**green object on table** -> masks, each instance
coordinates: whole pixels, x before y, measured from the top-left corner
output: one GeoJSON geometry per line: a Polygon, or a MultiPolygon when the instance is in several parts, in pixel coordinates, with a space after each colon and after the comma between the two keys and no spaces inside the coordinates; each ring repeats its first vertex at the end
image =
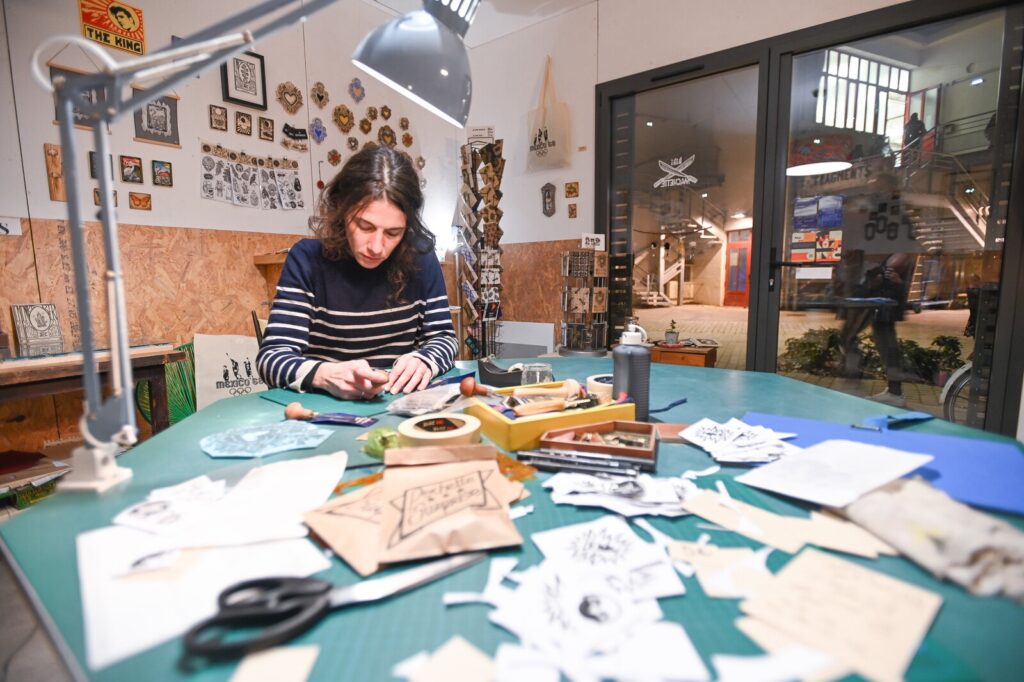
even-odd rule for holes
{"type": "Polygon", "coordinates": [[[392,448],[398,447],[399,444],[397,431],[389,427],[375,427],[369,433],[365,444],[363,450],[366,454],[379,459],[384,457],[385,450],[392,448]]]}
{"type": "MultiPolygon", "coordinates": [[[[75,544],[78,533],[109,525],[115,514],[144,498],[152,488],[174,484],[224,466],[201,452],[199,438],[229,428],[269,422],[283,417],[283,406],[255,395],[221,400],[137,446],[118,459],[134,471],[133,479],[103,495],[59,493],[0,525],[0,538],[18,575],[25,578],[61,640],[57,648],[73,655],[76,666],[85,669],[85,637],[75,544]]],[[[389,680],[392,664],[422,650],[432,651],[458,633],[490,656],[513,636],[488,621],[486,607],[444,608],[440,595],[450,591],[480,591],[487,579],[487,567],[482,565],[395,598],[366,607],[332,613],[293,644],[321,646],[310,680],[389,680]]],[[[938,593],[944,604],[906,675],[909,680],[1019,679],[1024,663],[1024,648],[1018,644],[1024,628],[1024,609],[1006,598],[973,596],[957,586],[940,581],[900,556],[868,560],[840,555],[847,560],[938,593]]],[[[651,367],[651,404],[665,404],[682,394],[692,399],[659,416],[666,422],[691,423],[705,416],[721,422],[754,411],[856,423],[879,412],[879,404],[776,375],[668,364],[651,367]]],[[[682,623],[708,667],[712,653],[751,655],[761,652],[732,625],[741,612],[736,600],[706,598],[696,581],[686,578],[687,596],[658,601],[666,620],[682,623]]],[[[228,680],[236,668],[227,664],[212,665],[191,676],[178,670],[182,641],[176,637],[145,652],[87,676],[97,680],[228,680]]],[[[519,559],[522,570],[541,561],[541,554],[528,538],[534,532],[599,518],[605,511],[554,504],[541,486],[546,474],[526,483],[535,512],[514,522],[525,540],[522,546],[494,553],[519,559]]],[[[705,531],[721,546],[759,546],[740,535],[705,530],[702,520],[691,516],[671,519],[654,517],[650,524],[671,536],[692,541],[705,531]]],[[[712,462],[704,452],[690,445],[661,443],[657,475],[676,476],[687,470],[707,468],[712,462]]],[[[286,452],[267,458],[271,462],[346,449],[352,462],[379,463],[361,451],[360,430],[338,426],[336,432],[317,450],[286,452]]],[[[808,507],[735,483],[728,488],[733,498],[778,513],[806,516],[808,507]]],[[[585,380],[588,375],[611,372],[610,358],[551,358],[556,378],[585,380]]],[[[936,420],[907,427],[913,431],[1009,441],[1001,437],[936,420]]],[[[355,584],[360,578],[339,559],[332,559],[330,568],[315,576],[339,585],[355,584]]],[[[715,480],[729,481],[745,469],[724,466],[718,474],[699,479],[698,486],[714,489],[715,480]]],[[[771,555],[769,567],[776,572],[791,558],[778,550],[771,555]]],[[[385,413],[378,425],[395,427],[403,418],[385,413]]],[[[1024,526],[1024,517],[996,515],[1019,528],[1024,526]]],[[[352,403],[336,401],[331,411],[345,411],[352,403]]],[[[347,471],[346,480],[365,475],[366,471],[347,471]]]]}

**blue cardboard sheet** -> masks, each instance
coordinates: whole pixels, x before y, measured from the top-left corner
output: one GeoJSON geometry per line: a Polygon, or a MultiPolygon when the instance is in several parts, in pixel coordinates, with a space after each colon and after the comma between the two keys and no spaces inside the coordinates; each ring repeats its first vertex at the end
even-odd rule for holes
{"type": "Polygon", "coordinates": [[[932,455],[935,459],[909,475],[923,477],[956,500],[978,507],[1024,515],[1024,453],[1017,444],[904,431],[878,431],[855,428],[846,424],[749,412],[741,419],[748,424],[767,426],[777,431],[797,433],[797,437],[788,441],[800,447],[808,447],[829,439],[843,439],[932,455]]]}

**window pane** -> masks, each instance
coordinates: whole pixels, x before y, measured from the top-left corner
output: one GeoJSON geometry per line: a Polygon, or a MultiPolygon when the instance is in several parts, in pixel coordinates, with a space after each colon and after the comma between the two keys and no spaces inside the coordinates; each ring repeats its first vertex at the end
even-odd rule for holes
{"type": "Polygon", "coordinates": [[[849,90],[847,96],[847,108],[846,127],[852,129],[855,125],[856,101],[857,83],[851,82],[849,85],[849,90]]]}
{"type": "Polygon", "coordinates": [[[841,53],[839,55],[839,66],[838,75],[842,78],[848,77],[849,54],[841,53]]]}
{"type": "Polygon", "coordinates": [[[889,87],[890,66],[883,64],[879,66],[879,83],[884,87],[889,87]]]}
{"type": "Polygon", "coordinates": [[[878,102],[878,121],[877,130],[884,135],[885,130],[886,112],[886,106],[888,100],[887,93],[883,91],[878,102]]]}
{"type": "Polygon", "coordinates": [[[846,113],[847,81],[842,79],[837,80],[836,117],[836,127],[845,127],[846,113]]]}
{"type": "Polygon", "coordinates": [[[825,76],[821,76],[819,80],[818,95],[817,99],[815,121],[818,123],[824,123],[824,106],[826,97],[825,80],[825,76]]]}
{"type": "Polygon", "coordinates": [[[865,86],[862,83],[858,88],[857,94],[856,127],[858,131],[865,131],[865,116],[867,91],[865,86]]]}
{"type": "Polygon", "coordinates": [[[906,70],[900,70],[900,74],[899,89],[905,93],[909,88],[909,72],[906,70]]]}
{"type": "Polygon", "coordinates": [[[859,65],[860,61],[858,57],[851,55],[849,63],[849,76],[851,79],[855,79],[858,77],[859,69],[859,65]]]}
{"type": "Polygon", "coordinates": [[[835,126],[836,101],[838,89],[837,84],[837,80],[835,76],[828,76],[827,80],[825,118],[825,124],[829,126],[835,126]]]}
{"type": "Polygon", "coordinates": [[[830,50],[828,53],[828,73],[834,75],[838,74],[838,53],[830,50]]]}
{"type": "Polygon", "coordinates": [[[877,87],[871,84],[867,89],[866,131],[872,133],[877,129],[881,129],[881,126],[876,126],[876,114],[878,107],[877,87]]]}
{"type": "Polygon", "coordinates": [[[894,68],[890,69],[890,74],[889,87],[894,90],[900,90],[899,85],[899,75],[900,69],[894,68]]]}
{"type": "Polygon", "coordinates": [[[869,69],[869,81],[872,83],[877,84],[878,80],[878,64],[875,62],[870,62],[869,69]]]}
{"type": "Polygon", "coordinates": [[[863,81],[868,81],[868,69],[869,65],[868,60],[861,59],[860,64],[860,72],[859,79],[863,81]]]}

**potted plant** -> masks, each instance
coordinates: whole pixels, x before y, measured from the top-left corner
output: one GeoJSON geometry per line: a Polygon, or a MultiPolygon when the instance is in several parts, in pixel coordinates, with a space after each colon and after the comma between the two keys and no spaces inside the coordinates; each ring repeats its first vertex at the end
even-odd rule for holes
{"type": "Polygon", "coordinates": [[[671,320],[669,326],[664,335],[666,344],[674,344],[678,343],[679,335],[675,319],[671,320]]]}

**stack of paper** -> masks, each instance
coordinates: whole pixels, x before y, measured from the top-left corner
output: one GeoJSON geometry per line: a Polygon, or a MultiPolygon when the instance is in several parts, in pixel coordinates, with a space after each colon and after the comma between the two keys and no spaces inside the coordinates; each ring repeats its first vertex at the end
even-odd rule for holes
{"type": "Polygon", "coordinates": [[[89,668],[99,669],[180,634],[200,620],[215,614],[218,592],[235,583],[268,575],[307,576],[331,566],[321,551],[305,538],[300,514],[327,499],[345,470],[347,455],[340,453],[278,463],[252,469],[233,489],[203,476],[172,487],[154,490],[147,501],[128,508],[118,516],[117,525],[80,534],[77,538],[78,563],[89,668]]]}
{"type": "Polygon", "coordinates": [[[689,426],[679,433],[685,440],[704,449],[717,461],[724,463],[741,463],[748,464],[770,462],[801,450],[785,442],[784,439],[791,438],[797,434],[776,432],[764,426],[750,426],[735,418],[723,424],[705,418],[689,426]]]}
{"type": "MultiPolygon", "coordinates": [[[[664,622],[656,598],[682,595],[685,591],[664,548],[642,541],[620,517],[605,516],[595,521],[534,534],[533,540],[546,559],[539,565],[508,577],[519,583],[515,590],[501,586],[498,579],[509,567],[506,563],[493,571],[479,600],[495,606],[490,620],[518,636],[522,646],[498,652],[498,679],[556,679],[559,671],[571,680],[616,679],[658,679],[709,680],[709,674],[681,624],[664,622]]],[[[465,603],[464,596],[446,599],[446,603],[465,603]]]]}
{"type": "Polygon", "coordinates": [[[692,481],[686,478],[658,478],[645,474],[634,477],[599,477],[587,474],[560,472],[544,482],[543,486],[551,491],[551,500],[557,504],[566,504],[602,507],[623,516],[656,515],[674,517],[686,515],[680,504],[688,494],[696,493],[698,489],[692,481]]]}

